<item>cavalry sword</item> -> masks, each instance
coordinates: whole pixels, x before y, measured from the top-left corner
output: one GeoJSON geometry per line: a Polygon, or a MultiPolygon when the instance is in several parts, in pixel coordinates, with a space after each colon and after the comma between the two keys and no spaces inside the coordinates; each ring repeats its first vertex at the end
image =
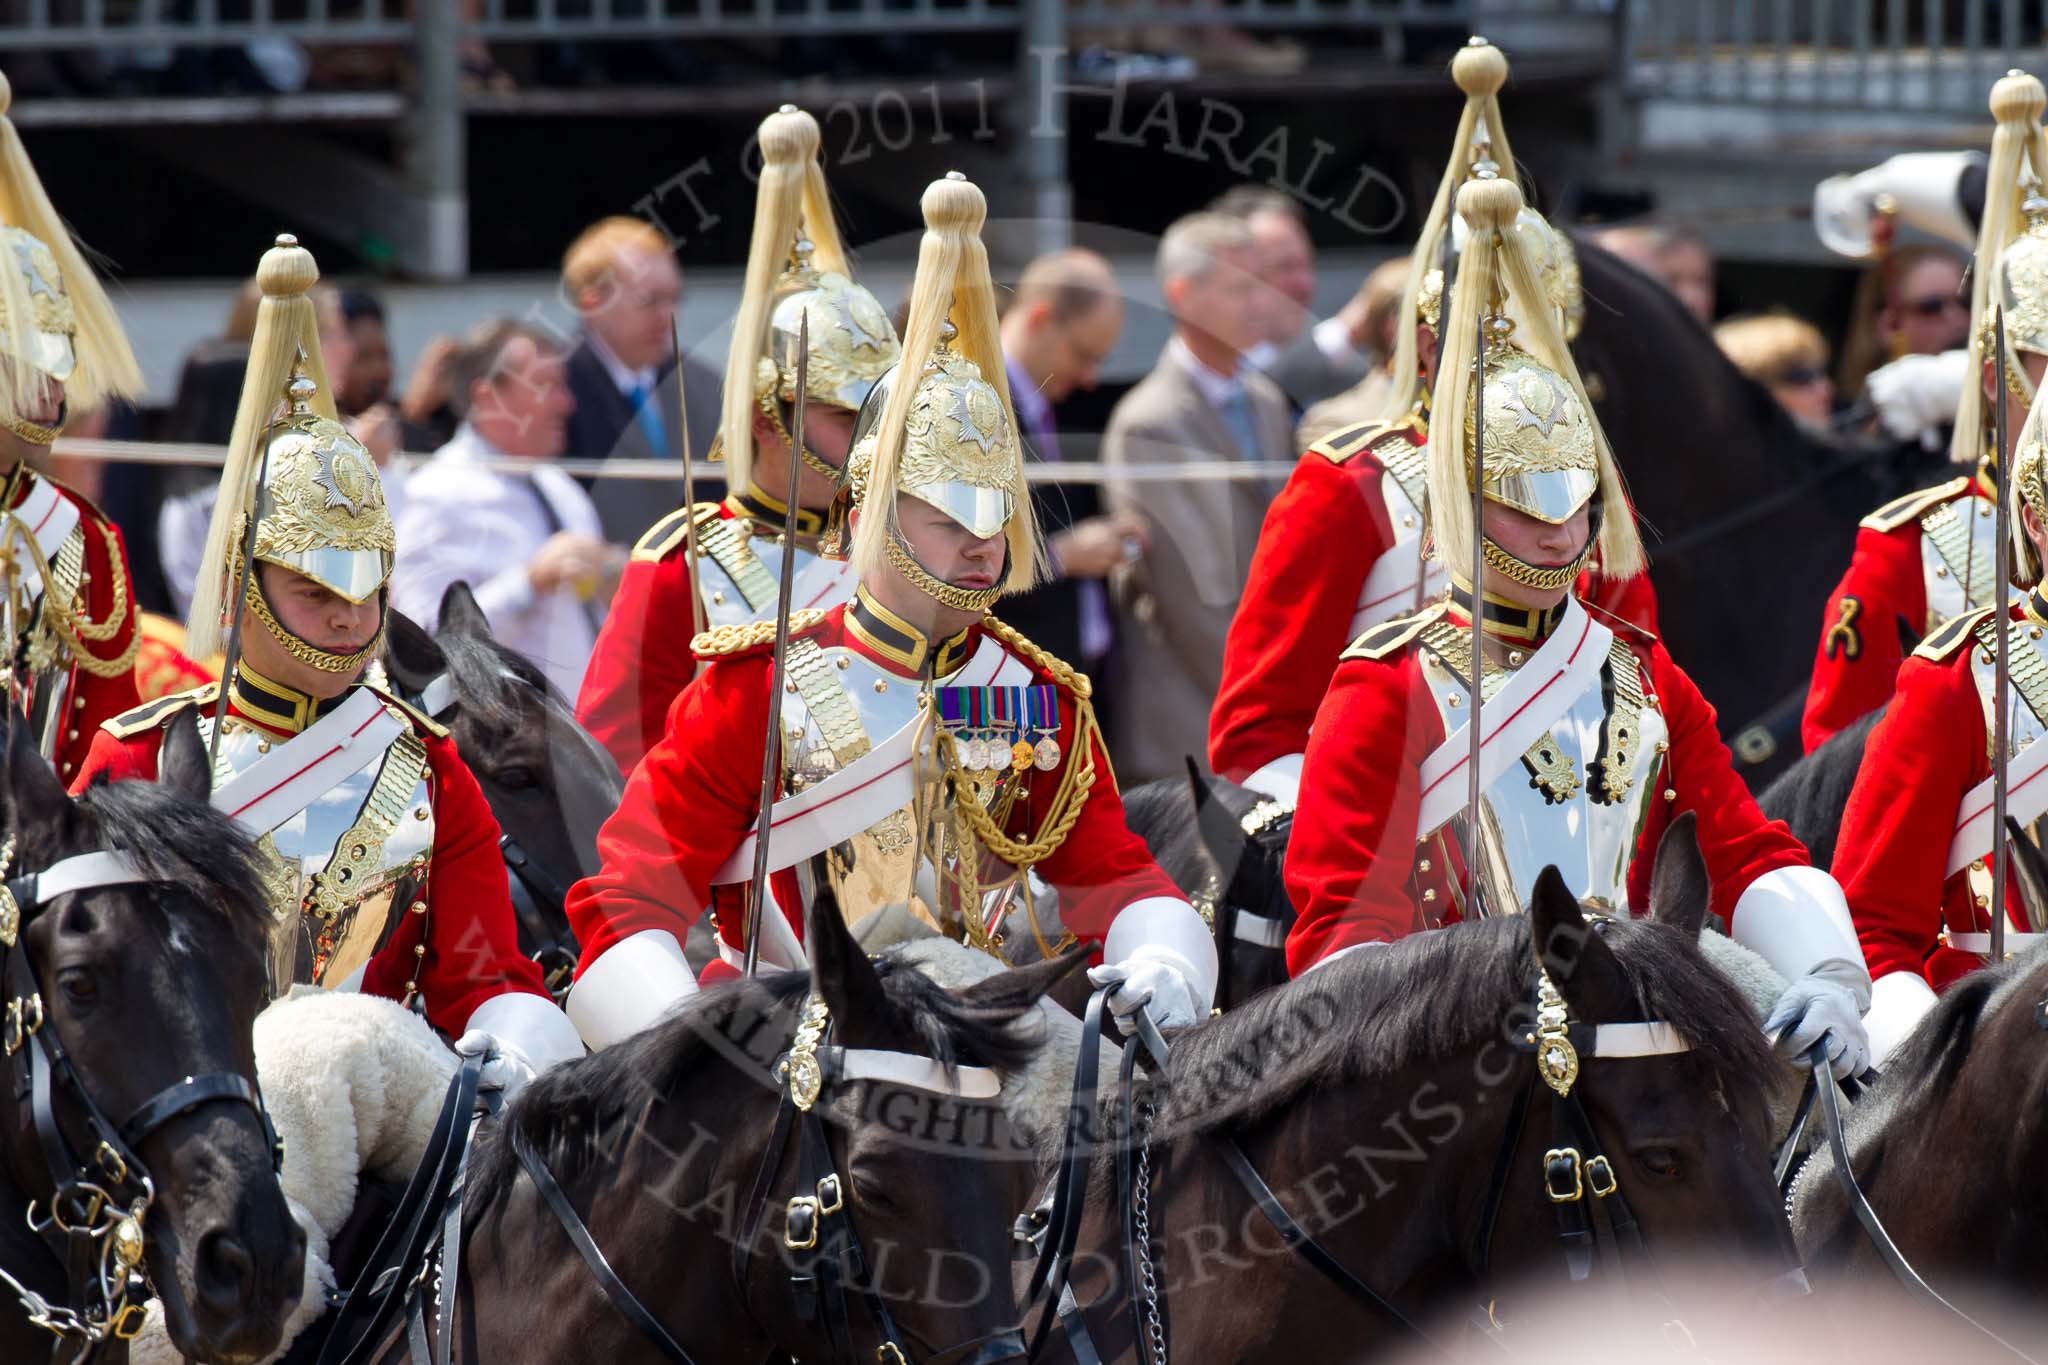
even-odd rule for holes
{"type": "Polygon", "coordinates": [[[785,687],[795,559],[794,548],[800,503],[801,459],[807,391],[808,347],[808,311],[800,315],[793,414],[790,424],[789,480],[786,495],[769,701],[762,769],[760,808],[747,906],[743,967],[748,980],[757,976],[761,924],[767,884],[769,844],[781,746],[781,697],[785,687]]]}
{"type": "Polygon", "coordinates": [[[2007,349],[2002,307],[1994,316],[1995,363],[1998,377],[1994,421],[1997,458],[1993,465],[1997,501],[1993,616],[1996,626],[1992,762],[1993,789],[1992,858],[1993,891],[1990,900],[1990,963],[2004,961],[2007,877],[2009,853],[2006,830],[2008,786],[2010,636],[2007,587],[2011,576],[2011,507],[2006,495],[2008,471],[2006,359],[2007,349]]]}
{"type": "Polygon", "coordinates": [[[676,317],[672,312],[670,323],[672,350],[676,364],[677,410],[681,447],[683,493],[686,514],[685,531],[686,564],[690,580],[693,636],[705,631],[707,624],[698,570],[699,558],[695,507],[693,458],[688,421],[683,360],[676,317]]]}
{"type": "MultiPolygon", "coordinates": [[[[1487,320],[1483,307],[1476,323],[1476,340],[1472,385],[1473,432],[1472,537],[1470,572],[1471,618],[1469,749],[1468,753],[1467,860],[1468,899],[1479,917],[1484,917],[1480,855],[1481,754],[1483,697],[1484,539],[1484,363],[1487,335],[1487,320]]],[[[1448,329],[1449,313],[1439,313],[1444,329],[1448,329]]],[[[1448,307],[1448,280],[1444,295],[1448,307]]]]}

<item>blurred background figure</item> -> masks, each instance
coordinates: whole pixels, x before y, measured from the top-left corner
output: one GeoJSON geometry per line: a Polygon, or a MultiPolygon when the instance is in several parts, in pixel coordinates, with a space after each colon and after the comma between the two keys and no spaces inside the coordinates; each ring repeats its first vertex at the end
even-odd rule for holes
{"type": "Polygon", "coordinates": [[[444,590],[456,581],[469,583],[498,640],[525,655],[568,697],[574,696],[594,642],[597,622],[625,552],[606,542],[588,493],[554,463],[564,451],[573,406],[562,353],[548,334],[513,319],[483,323],[466,336],[448,364],[451,399],[463,422],[452,439],[410,477],[407,500],[396,526],[399,549],[391,581],[392,605],[432,629],[444,590]],[[502,472],[483,463],[495,459],[526,463],[524,471],[502,472]]]}
{"type": "Polygon", "coordinates": [[[1388,406],[1397,341],[1396,325],[1411,263],[1407,256],[1397,256],[1376,266],[1339,316],[1356,314],[1368,364],[1366,372],[1354,385],[1308,408],[1296,426],[1295,443],[1296,451],[1303,451],[1330,432],[1381,419],[1388,406]]]}
{"type": "MultiPolygon", "coordinates": [[[[676,473],[670,478],[585,480],[609,539],[630,545],[652,522],[681,503],[682,420],[677,401],[678,360],[671,341],[683,294],[683,276],[662,234],[642,219],[613,215],[590,226],[573,241],[563,257],[563,290],[580,318],[580,334],[566,361],[568,384],[577,406],[569,422],[567,453],[585,459],[677,460],[676,473]]],[[[718,378],[708,367],[685,357],[680,364],[693,455],[701,459],[716,428],[718,378]]]]}
{"type": "MultiPolygon", "coordinates": [[[[1124,325],[1124,304],[1108,261],[1091,250],[1072,248],[1037,257],[1021,273],[1000,324],[1012,395],[1029,458],[1053,464],[1065,459],[1054,409],[1076,391],[1092,391],[1124,325]]],[[[1115,640],[1106,579],[1123,560],[1127,539],[1144,545],[1144,520],[1128,512],[1102,516],[1100,487],[1088,484],[1037,484],[1032,488],[1039,524],[1046,538],[1052,581],[1004,601],[1002,618],[1060,658],[1072,660],[1093,677],[1102,678],[1115,640]]],[[[1073,458],[1093,457],[1092,438],[1073,458]]]]}
{"type": "Polygon", "coordinates": [[[1810,429],[1825,430],[1830,426],[1836,391],[1828,373],[1829,352],[1825,339],[1813,325],[1784,311],[1735,316],[1714,326],[1714,336],[1721,349],[1743,374],[1766,387],[1785,412],[1810,429]]]}
{"type": "MultiPolygon", "coordinates": [[[[1112,737],[1115,762],[1124,785],[1185,773],[1186,756],[1205,754],[1209,707],[1220,683],[1224,637],[1241,593],[1264,512],[1282,479],[1275,476],[1237,481],[1110,482],[1105,490],[1110,510],[1142,516],[1150,530],[1141,549],[1114,578],[1120,660],[1118,731],[1112,737]]],[[[1162,236],[1156,259],[1157,277],[1175,332],[1153,370],[1118,403],[1110,418],[1100,457],[1107,466],[1292,460],[1292,415],[1277,385],[1242,359],[1261,339],[1256,241],[1243,220],[1211,211],[1178,219],[1162,236]]]]}
{"type": "Polygon", "coordinates": [[[1931,356],[1966,346],[1970,303],[1965,271],[1968,258],[1946,244],[1919,242],[1890,247],[1890,221],[1879,219],[1882,255],[1861,278],[1845,331],[1837,384],[1845,398],[1861,395],[1867,377],[1874,369],[1910,355],[1931,356]]]}
{"type": "Polygon", "coordinates": [[[1257,185],[1236,186],[1216,201],[1214,211],[1243,221],[1252,238],[1255,273],[1262,287],[1255,302],[1261,338],[1246,352],[1245,360],[1277,383],[1297,413],[1361,380],[1368,367],[1362,312],[1349,308],[1335,317],[1316,322],[1313,311],[1316,276],[1314,249],[1300,204],[1287,194],[1257,185]]]}
{"type": "Polygon", "coordinates": [[[1687,229],[1653,224],[1630,224],[1602,230],[1594,235],[1595,242],[1662,282],[1703,325],[1711,327],[1714,319],[1716,262],[1704,239],[1687,229]]]}

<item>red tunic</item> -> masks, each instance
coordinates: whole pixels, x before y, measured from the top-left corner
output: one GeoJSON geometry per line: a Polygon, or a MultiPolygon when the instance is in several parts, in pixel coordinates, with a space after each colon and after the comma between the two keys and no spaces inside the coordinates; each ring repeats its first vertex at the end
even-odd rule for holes
{"type": "MultiPolygon", "coordinates": [[[[689,509],[685,508],[658,522],[639,542],[624,571],[593,648],[576,701],[576,719],[614,758],[623,773],[629,773],[663,732],[668,709],[697,671],[690,643],[696,631],[695,597],[684,540],[689,509]]],[[[732,510],[721,504],[720,515],[730,519],[732,510]]]]}
{"type": "Polygon", "coordinates": [[[1904,641],[1927,633],[1928,604],[1920,517],[1940,504],[1971,496],[1968,480],[1957,480],[1943,488],[1909,495],[1872,515],[1860,526],[1851,563],[1826,603],[1802,724],[1802,738],[1807,753],[1889,700],[1906,653],[1904,641]]]}
{"type": "MultiPolygon", "coordinates": [[[[422,900],[429,906],[425,915],[407,914],[366,967],[361,990],[387,999],[404,1000],[408,982],[417,981],[429,1022],[446,1035],[458,1037],[479,1005],[511,990],[547,998],[539,968],[519,951],[505,868],[498,847],[500,827],[451,738],[414,720],[427,751],[429,788],[434,808],[434,843],[422,900]],[[415,950],[424,942],[424,957],[415,950]]],[[[74,792],[102,773],[113,779],[155,779],[163,726],[157,723],[123,738],[105,729],[96,734],[74,792]]],[[[255,726],[262,722],[231,704],[230,713],[255,726]]],[[[184,714],[184,708],[165,704],[163,718],[184,714]]]]}
{"type": "Polygon", "coordinates": [[[133,662],[139,629],[133,582],[120,532],[90,500],[43,474],[16,479],[11,508],[26,499],[37,479],[45,479],[78,510],[84,551],[82,589],[86,610],[84,628],[95,632],[113,622],[112,633],[105,639],[81,641],[93,662],[105,666],[105,677],[73,659],[67,674],[59,674],[67,693],[59,700],[68,717],[55,753],[55,768],[62,779],[70,783],[83,762],[100,724],[133,708],[139,700],[133,662]]]}
{"type": "MultiPolygon", "coordinates": [[[[1379,558],[1394,546],[1395,537],[1383,492],[1384,467],[1370,447],[1391,429],[1374,426],[1333,434],[1305,452],[1266,515],[1240,602],[1226,638],[1221,682],[1209,723],[1209,761],[1214,772],[1238,781],[1272,761],[1305,750],[1311,723],[1348,642],[1366,580],[1379,558]]],[[[1656,628],[1655,598],[1647,576],[1612,583],[1587,573],[1577,584],[1581,598],[1648,631],[1656,628]]],[[[1414,554],[1412,542],[1398,553],[1414,554]]]]}
{"type": "MultiPolygon", "coordinates": [[[[1423,903],[1452,920],[1463,893],[1438,854],[1439,839],[1416,844],[1421,763],[1446,737],[1412,642],[1381,659],[1352,658],[1342,661],[1313,723],[1285,868],[1286,883],[1299,917],[1286,945],[1290,971],[1297,974],[1332,952],[1357,944],[1397,939],[1424,926],[1423,903]]],[[[1646,700],[1655,699],[1669,729],[1668,750],[1658,768],[1643,767],[1637,780],[1654,780],[1660,786],[1628,873],[1630,904],[1646,908],[1654,850],[1670,820],[1687,811],[1697,812],[1700,847],[1713,887],[1713,909],[1727,919],[1749,883],[1774,868],[1807,864],[1806,851],[1780,822],[1766,820],[1732,767],[1730,755],[1717,733],[1715,712],[1653,636],[1616,624],[1647,676],[1646,700]]]]}
{"type": "MultiPolygon", "coordinates": [[[[1945,876],[1948,853],[1963,796],[1990,775],[1986,706],[1972,673],[1973,627],[1988,614],[1980,610],[1955,619],[1936,632],[1898,669],[1896,693],[1870,738],[1840,826],[1834,870],[1846,896],[1873,979],[1901,971],[1921,972],[1937,990],[1983,962],[1979,956],[1939,945],[1940,931],[1989,932],[1989,917],[1969,889],[1967,872],[1945,876]]],[[[2008,897],[2011,928],[2027,928],[2016,893],[2008,897]]]]}
{"type": "MultiPolygon", "coordinates": [[[[576,884],[566,909],[587,967],[613,945],[643,930],[660,928],[681,941],[708,906],[718,911],[719,933],[734,950],[742,949],[744,887],[711,887],[711,875],[756,828],[773,645],[766,643],[715,658],[674,703],[664,737],[631,773],[620,806],[599,832],[600,871],[576,884]]],[[[1182,896],[1127,827],[1106,752],[1098,742],[1093,750],[1097,781],[1066,840],[1035,868],[1061,894],[1060,919],[1081,938],[1099,943],[1117,912],[1130,903],[1149,896],[1182,896]]],[[[1061,772],[1032,774],[1028,794],[1016,802],[1006,831],[1025,838],[1039,829],[1061,772]]],[[[826,648],[849,646],[898,676],[910,677],[844,626],[842,604],[805,632],[826,648]]],[[[1059,740],[1070,764],[1077,705],[1063,690],[1059,740]]],[[[794,875],[780,873],[774,887],[778,904],[801,905],[794,875]]],[[[983,632],[976,626],[966,644],[969,658],[983,632]]],[[[1033,664],[1034,683],[1054,681],[1033,664]]]]}

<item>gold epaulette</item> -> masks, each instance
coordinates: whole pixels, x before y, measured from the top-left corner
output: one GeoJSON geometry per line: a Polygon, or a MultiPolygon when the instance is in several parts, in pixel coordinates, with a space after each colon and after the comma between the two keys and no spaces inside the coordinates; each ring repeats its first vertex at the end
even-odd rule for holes
{"type": "Polygon", "coordinates": [[[1863,519],[1860,524],[1862,528],[1882,532],[1889,532],[1916,520],[1932,508],[1965,492],[1972,482],[1968,476],[1962,476],[1939,485],[1907,494],[1885,505],[1863,519]]]}
{"type": "Polygon", "coordinates": [[[1344,465],[1361,453],[1370,451],[1376,453],[1384,443],[1395,442],[1408,449],[1419,449],[1417,438],[1420,433],[1412,420],[1404,419],[1396,422],[1377,421],[1347,427],[1327,435],[1310,446],[1309,453],[1318,454],[1333,464],[1344,465]]]}
{"type": "Polygon", "coordinates": [[[196,688],[159,697],[103,722],[101,728],[118,739],[126,739],[161,726],[179,712],[189,707],[206,705],[218,698],[218,682],[209,682],[196,688]]]}
{"type": "Polygon", "coordinates": [[[718,519],[721,514],[721,503],[707,502],[676,510],[655,523],[636,543],[631,554],[631,560],[639,562],[658,562],[686,544],[690,524],[693,516],[700,527],[706,520],[718,519]]]}
{"type": "Polygon", "coordinates": [[[1913,657],[1940,662],[1952,657],[1958,650],[1967,646],[1977,625],[1995,612],[1994,607],[1984,607],[1952,618],[1920,642],[1913,652],[1913,657]]]}
{"type": "Polygon", "coordinates": [[[371,686],[370,690],[382,700],[402,713],[418,729],[434,738],[447,738],[451,735],[448,728],[423,711],[394,692],[383,688],[371,686]]]}
{"type": "MultiPolygon", "coordinates": [[[[745,654],[773,644],[776,632],[776,621],[770,619],[747,623],[721,625],[695,635],[689,647],[698,659],[708,660],[745,654]]],[[[792,637],[817,625],[828,614],[824,609],[807,608],[792,611],[788,628],[792,637]]]]}
{"type": "Polygon", "coordinates": [[[1013,627],[991,615],[983,618],[983,628],[1000,643],[1051,677],[1059,685],[1081,700],[1092,699],[1092,681],[1089,676],[1026,638],[1013,627]]]}
{"type": "Polygon", "coordinates": [[[1379,660],[1387,658],[1415,639],[1425,628],[1445,613],[1448,602],[1439,601],[1412,615],[1395,619],[1367,629],[1342,652],[1340,659],[1357,659],[1379,660]]]}

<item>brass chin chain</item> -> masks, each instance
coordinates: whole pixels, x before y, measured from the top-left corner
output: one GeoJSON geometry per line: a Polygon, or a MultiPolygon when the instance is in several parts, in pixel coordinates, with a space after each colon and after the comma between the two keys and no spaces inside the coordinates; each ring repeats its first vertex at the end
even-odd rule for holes
{"type": "Polygon", "coordinates": [[[885,557],[888,563],[899,571],[917,589],[945,606],[958,610],[978,613],[987,610],[1002,594],[1003,588],[1000,582],[987,588],[970,590],[954,586],[933,575],[919,563],[902,535],[892,528],[885,541],[885,557]]]}
{"type": "MultiPolygon", "coordinates": [[[[828,463],[809,448],[807,443],[796,452],[803,464],[815,472],[837,483],[844,477],[844,472],[828,463]]],[[[764,397],[759,400],[759,406],[779,436],[787,443],[790,439],[790,433],[781,413],[779,405],[773,397],[764,397]]]]}
{"type": "Polygon", "coordinates": [[[62,432],[62,418],[57,426],[44,426],[13,415],[0,417],[1,425],[25,442],[38,447],[49,447],[62,432]]]}
{"type": "Polygon", "coordinates": [[[1516,583],[1546,591],[1569,586],[1575,582],[1591,555],[1594,537],[1589,534],[1586,544],[1570,564],[1552,568],[1539,568],[1510,554],[1501,548],[1489,537],[1483,538],[1482,551],[1486,564],[1516,583]]]}
{"type": "Polygon", "coordinates": [[[271,612],[261,594],[255,575],[251,573],[245,595],[246,605],[278,643],[294,658],[324,672],[336,674],[353,674],[380,650],[385,631],[381,613],[379,628],[372,640],[362,649],[348,655],[340,655],[320,650],[288,631],[271,612]]]}

